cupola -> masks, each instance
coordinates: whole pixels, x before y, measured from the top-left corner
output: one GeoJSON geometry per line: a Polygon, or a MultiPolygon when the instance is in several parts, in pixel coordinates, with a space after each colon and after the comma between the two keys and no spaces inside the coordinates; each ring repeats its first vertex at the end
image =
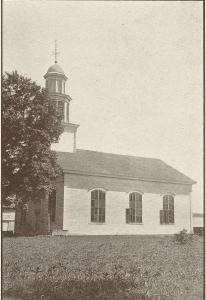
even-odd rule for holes
{"type": "Polygon", "coordinates": [[[62,121],[64,128],[64,130],[60,137],[58,142],[51,145],[51,149],[55,151],[72,152],[76,152],[76,137],[77,129],[80,125],[70,123],[69,119],[69,109],[70,101],[72,100],[70,96],[65,93],[65,84],[68,79],[63,70],[57,62],[57,46],[55,41],[55,63],[49,67],[45,75],[44,74],[45,81],[45,85],[49,95],[50,100],[54,103],[57,109],[62,117],[62,121]]]}
{"type": "Polygon", "coordinates": [[[64,72],[60,66],[56,62],[54,65],[50,66],[47,72],[44,76],[44,77],[46,81],[46,89],[47,89],[49,93],[58,93],[65,94],[65,85],[67,78],[64,73],[64,72]]]}

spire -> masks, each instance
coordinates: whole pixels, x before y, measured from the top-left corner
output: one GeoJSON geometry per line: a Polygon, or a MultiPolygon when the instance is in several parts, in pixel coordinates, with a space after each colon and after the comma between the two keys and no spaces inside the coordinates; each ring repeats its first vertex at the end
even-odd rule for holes
{"type": "Polygon", "coordinates": [[[55,57],[55,65],[57,62],[57,56],[58,56],[60,52],[57,52],[57,40],[55,40],[55,48],[53,53],[55,57]]]}

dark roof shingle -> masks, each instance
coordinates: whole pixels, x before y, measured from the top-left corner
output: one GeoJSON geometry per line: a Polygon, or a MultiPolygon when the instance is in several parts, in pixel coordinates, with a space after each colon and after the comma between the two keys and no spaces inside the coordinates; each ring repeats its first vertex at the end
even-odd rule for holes
{"type": "Polygon", "coordinates": [[[88,150],[83,150],[77,149],[76,153],[62,152],[58,152],[58,162],[62,168],[65,172],[69,172],[85,174],[90,174],[113,177],[118,177],[136,179],[148,181],[157,181],[174,183],[187,184],[194,184],[195,182],[190,178],[165,163],[159,159],[131,156],[92,151],[88,150]]]}

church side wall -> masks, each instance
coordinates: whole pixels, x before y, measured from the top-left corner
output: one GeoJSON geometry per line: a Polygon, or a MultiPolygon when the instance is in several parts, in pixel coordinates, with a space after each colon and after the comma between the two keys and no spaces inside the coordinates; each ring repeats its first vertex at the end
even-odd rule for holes
{"type": "MultiPolygon", "coordinates": [[[[89,176],[88,179],[81,176],[65,174],[64,199],[64,216],[63,229],[68,230],[68,234],[75,235],[95,235],[120,234],[124,235],[131,234],[172,234],[178,232],[184,228],[190,231],[190,202],[188,192],[186,188],[181,190],[181,187],[177,187],[172,190],[167,184],[165,187],[158,185],[154,187],[154,191],[151,191],[151,186],[149,186],[147,190],[145,184],[145,189],[134,186],[134,182],[130,183],[131,185],[130,189],[128,189],[128,183],[124,185],[121,179],[117,186],[115,181],[114,183],[113,179],[109,179],[108,184],[97,182],[99,179],[89,176]],[[105,223],[99,224],[91,223],[91,201],[90,196],[92,188],[104,188],[106,191],[106,218],[105,223]],[[142,206],[143,213],[142,214],[143,224],[127,224],[126,221],[125,211],[129,206],[129,191],[143,191],[142,206]],[[160,225],[160,211],[163,207],[163,194],[167,191],[173,192],[176,194],[174,199],[175,213],[175,224],[165,225],[160,225]],[[116,190],[111,190],[111,186],[116,187],[116,190]],[[74,185],[79,185],[79,188],[75,188],[74,185]],[[177,192],[179,188],[180,192],[178,194],[177,192]],[[88,183],[87,188],[86,187],[86,182],[88,183]]],[[[136,181],[135,185],[139,185],[136,181]]]]}
{"type": "Polygon", "coordinates": [[[193,215],[193,227],[203,227],[204,225],[204,220],[203,216],[199,217],[194,217],[193,215]]]}

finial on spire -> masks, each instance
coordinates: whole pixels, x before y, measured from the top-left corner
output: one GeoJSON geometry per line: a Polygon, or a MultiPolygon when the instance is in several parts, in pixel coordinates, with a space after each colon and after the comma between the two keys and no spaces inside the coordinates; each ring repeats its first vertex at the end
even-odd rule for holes
{"type": "Polygon", "coordinates": [[[57,63],[57,56],[58,56],[60,52],[57,52],[57,40],[55,40],[55,49],[53,53],[55,57],[55,63],[57,63]]]}

